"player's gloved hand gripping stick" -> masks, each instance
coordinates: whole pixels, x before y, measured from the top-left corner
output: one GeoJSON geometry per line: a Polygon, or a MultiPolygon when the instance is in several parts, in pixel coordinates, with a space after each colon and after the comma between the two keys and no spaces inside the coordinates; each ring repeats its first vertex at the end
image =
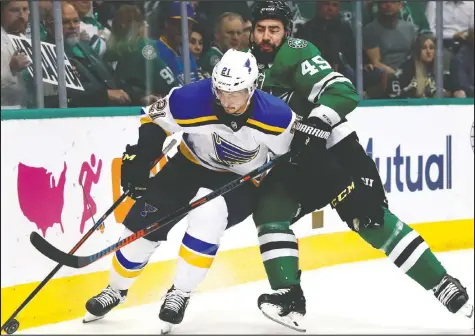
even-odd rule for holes
{"type": "Polygon", "coordinates": [[[114,252],[138,239],[147,235],[167,225],[176,219],[186,214],[192,210],[232,190],[276,165],[279,162],[290,160],[294,153],[288,152],[268,162],[244,176],[240,177],[192,203],[184,206],[173,213],[166,216],[144,228],[100,251],[89,256],[77,256],[63,252],[52,245],[36,232],[32,232],[30,236],[30,241],[36,249],[49,258],[61,264],[74,268],[82,268],[91,264],[109,254],[114,252]]]}
{"type": "MultiPolygon", "coordinates": [[[[5,330],[6,334],[13,334],[19,328],[19,322],[15,318],[20,312],[36,295],[46,284],[60,269],[64,264],[60,262],[32,292],[3,325],[2,324],[1,331],[5,330]]],[[[123,201],[129,195],[130,191],[126,190],[113,204],[95,224],[81,239],[71,250],[67,255],[72,256],[97,229],[99,229],[106,219],[123,201]]],[[[165,148],[159,158],[156,159],[152,166],[154,166],[174,147],[177,141],[174,138],[165,148]]],[[[33,233],[30,238],[33,243],[33,233]]]]}

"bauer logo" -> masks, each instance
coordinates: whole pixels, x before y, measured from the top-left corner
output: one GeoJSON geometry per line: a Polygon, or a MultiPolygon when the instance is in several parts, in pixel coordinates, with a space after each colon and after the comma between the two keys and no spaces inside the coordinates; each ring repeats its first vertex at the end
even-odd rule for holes
{"type": "Polygon", "coordinates": [[[447,135],[445,141],[445,146],[433,147],[433,152],[417,154],[411,153],[409,156],[405,151],[404,145],[400,144],[389,151],[390,156],[385,157],[380,154],[383,151],[388,154],[388,149],[378,145],[378,141],[370,137],[366,147],[366,152],[375,162],[379,172],[386,191],[389,192],[415,192],[425,190],[452,189],[452,135],[447,135]]]}

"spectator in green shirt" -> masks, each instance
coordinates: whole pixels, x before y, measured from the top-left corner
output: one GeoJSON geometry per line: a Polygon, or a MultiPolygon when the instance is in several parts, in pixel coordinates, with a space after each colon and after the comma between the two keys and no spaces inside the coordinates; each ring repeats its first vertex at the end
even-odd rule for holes
{"type": "Polygon", "coordinates": [[[115,63],[115,78],[117,82],[126,82],[133,90],[133,94],[132,101],[137,105],[148,105],[152,103],[168,93],[171,88],[178,85],[172,72],[157,53],[155,41],[146,37],[146,24],[142,13],[136,5],[122,5],[115,13],[111,29],[111,35],[107,43],[107,50],[104,60],[115,63]]]}
{"type": "Polygon", "coordinates": [[[213,68],[219,61],[227,50],[231,48],[236,49],[240,49],[241,38],[243,31],[243,20],[241,15],[230,12],[226,12],[221,14],[216,23],[214,36],[215,38],[211,48],[201,57],[200,62],[201,67],[205,72],[212,73],[213,68]]]}
{"type": "MultiPolygon", "coordinates": [[[[68,88],[67,91],[68,107],[90,107],[113,106],[124,106],[131,105],[131,96],[133,92],[126,83],[120,83],[115,81],[112,68],[105,62],[101,58],[92,48],[89,43],[79,40],[80,28],[80,21],[78,13],[70,3],[66,2],[62,2],[62,22],[64,45],[65,53],[78,76],[85,91],[68,88]]],[[[57,86],[49,84],[44,86],[45,90],[45,107],[58,107],[58,99],[57,86]],[[50,94],[46,95],[49,87],[52,87],[50,94]]],[[[54,25],[52,11],[49,11],[46,21],[47,34],[48,38],[47,42],[54,43],[54,25]]]]}
{"type": "Polygon", "coordinates": [[[106,51],[106,43],[110,33],[109,29],[102,26],[96,18],[93,12],[92,0],[74,0],[70,2],[75,8],[79,15],[81,21],[80,26],[80,40],[88,42],[95,52],[101,56],[103,56],[106,51]]]}

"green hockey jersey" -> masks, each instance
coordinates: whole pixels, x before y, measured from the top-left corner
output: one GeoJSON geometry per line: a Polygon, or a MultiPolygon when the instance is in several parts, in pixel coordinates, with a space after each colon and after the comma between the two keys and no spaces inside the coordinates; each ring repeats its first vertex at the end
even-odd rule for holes
{"type": "Polygon", "coordinates": [[[223,55],[223,52],[216,46],[212,46],[205,54],[200,57],[199,64],[203,71],[208,73],[211,75],[214,67],[221,59],[223,55]]]}
{"type": "Polygon", "coordinates": [[[125,83],[133,87],[138,96],[143,97],[149,94],[153,94],[165,96],[174,87],[178,86],[178,82],[170,69],[161,58],[156,51],[155,41],[147,38],[143,38],[132,43],[123,44],[119,46],[114,50],[108,49],[104,57],[105,61],[110,62],[117,62],[115,73],[115,80],[125,83]]]}
{"type": "Polygon", "coordinates": [[[359,97],[351,81],[339,73],[335,72],[327,61],[323,59],[317,47],[305,40],[293,38],[287,38],[277,53],[272,64],[258,64],[260,72],[258,83],[258,88],[284,99],[295,112],[305,118],[317,104],[324,105],[337,112],[341,119],[349,113],[353,111],[359,102],[359,97]]]}

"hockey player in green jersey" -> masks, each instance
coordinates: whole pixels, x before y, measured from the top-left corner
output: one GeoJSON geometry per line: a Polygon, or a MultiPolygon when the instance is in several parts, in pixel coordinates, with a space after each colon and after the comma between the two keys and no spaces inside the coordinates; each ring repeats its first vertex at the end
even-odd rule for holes
{"type": "Polygon", "coordinates": [[[320,138],[295,136],[292,145],[296,149],[308,147],[314,151],[315,161],[296,161],[275,167],[263,181],[261,187],[262,195],[253,216],[258,230],[261,254],[273,293],[261,295],[258,300],[259,307],[266,316],[293,329],[304,331],[299,322],[305,313],[305,299],[300,284],[300,272],[298,268],[298,246],[290,225],[303,216],[330,203],[342,219],[370,245],[384,252],[394,264],[426,290],[432,290],[436,298],[452,313],[460,313],[473,319],[473,308],[466,290],[458,280],[448,274],[422,237],[389,210],[385,192],[375,164],[360,145],[356,134],[344,117],[354,110],[359,100],[354,87],[348,79],[333,70],[329,64],[322,58],[318,49],[307,41],[290,37],[292,16],[286,4],[281,1],[256,2],[252,15],[251,51],[257,59],[260,72],[258,87],[284,99],[301,118],[303,123],[314,130],[331,131],[331,136],[327,140],[320,138]],[[330,152],[355,181],[335,197],[332,192],[323,188],[328,177],[319,165],[319,158],[330,152]],[[367,205],[358,210],[348,201],[355,197],[360,197],[363,189],[367,205]]]}

